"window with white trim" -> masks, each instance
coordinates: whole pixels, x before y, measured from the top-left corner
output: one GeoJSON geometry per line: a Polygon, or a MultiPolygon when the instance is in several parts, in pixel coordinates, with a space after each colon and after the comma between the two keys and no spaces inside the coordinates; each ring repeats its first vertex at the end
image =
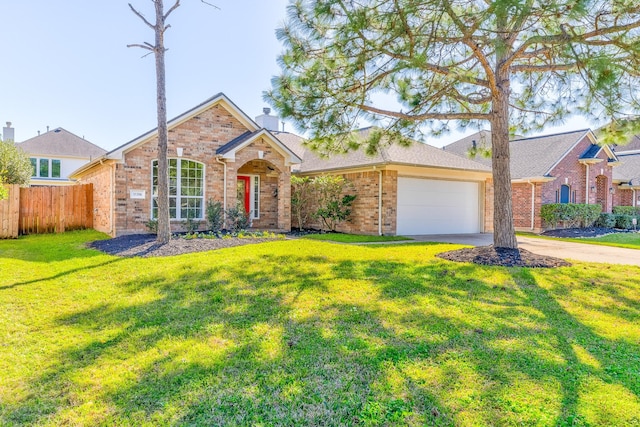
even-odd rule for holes
{"type": "Polygon", "coordinates": [[[61,160],[57,159],[39,158],[30,158],[31,165],[32,169],[32,178],[61,178],[61,160]]]}
{"type": "MultiPolygon", "coordinates": [[[[171,219],[204,219],[204,166],[202,163],[186,159],[174,159],[168,159],[169,167],[169,214],[171,219]]],[[[152,167],[152,218],[157,218],[158,204],[157,206],[158,186],[158,161],[154,159],[152,167]]]]}

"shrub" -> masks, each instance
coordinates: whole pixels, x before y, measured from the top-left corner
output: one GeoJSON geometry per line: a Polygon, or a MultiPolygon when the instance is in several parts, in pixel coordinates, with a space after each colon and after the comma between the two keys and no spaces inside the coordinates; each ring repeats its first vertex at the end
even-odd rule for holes
{"type": "Polygon", "coordinates": [[[634,228],[633,222],[634,216],[630,215],[626,215],[616,214],[615,217],[615,227],[621,229],[630,229],[634,228]]]}
{"type": "Polygon", "coordinates": [[[230,208],[226,210],[227,220],[227,229],[231,231],[236,232],[241,230],[245,230],[251,227],[251,220],[250,216],[246,213],[243,207],[239,206],[240,207],[230,208]]]}
{"type": "Polygon", "coordinates": [[[601,213],[597,220],[596,221],[595,225],[598,227],[611,228],[615,227],[616,223],[616,219],[614,214],[606,213],[601,213]]]}
{"type": "Polygon", "coordinates": [[[200,221],[196,220],[190,216],[185,220],[181,222],[187,233],[188,234],[194,234],[198,229],[200,225],[200,221]]]}
{"type": "Polygon", "coordinates": [[[621,215],[640,216],[640,207],[628,206],[617,206],[613,208],[613,214],[621,215]]]}
{"type": "Polygon", "coordinates": [[[158,223],[157,219],[150,219],[150,220],[144,223],[145,227],[147,228],[149,232],[153,234],[157,234],[158,227],[158,223]]]}
{"type": "Polygon", "coordinates": [[[217,232],[221,231],[224,226],[224,210],[221,202],[212,200],[208,200],[206,207],[206,215],[210,230],[217,233],[217,232]]]}
{"type": "Polygon", "coordinates": [[[337,224],[347,220],[351,213],[351,206],[356,198],[356,195],[342,195],[346,190],[350,188],[350,183],[340,176],[330,175],[323,175],[314,178],[313,183],[316,197],[319,207],[313,215],[316,218],[321,219],[324,227],[329,231],[335,231],[337,224]]]}
{"type": "Polygon", "coordinates": [[[309,205],[314,197],[314,185],[313,180],[309,177],[305,177],[291,176],[291,208],[293,217],[296,219],[299,229],[302,230],[309,217],[309,205]]]}
{"type": "Polygon", "coordinates": [[[563,223],[564,226],[569,228],[574,227],[588,227],[592,226],[599,216],[602,210],[601,205],[581,204],[566,204],[556,203],[550,204],[542,205],[540,215],[546,224],[556,228],[559,223],[563,223]]]}

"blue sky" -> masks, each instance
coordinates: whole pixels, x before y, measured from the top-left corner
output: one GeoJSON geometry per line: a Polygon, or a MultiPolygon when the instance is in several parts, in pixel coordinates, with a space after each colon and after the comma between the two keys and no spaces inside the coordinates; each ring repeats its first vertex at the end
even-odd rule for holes
{"type": "MultiPolygon", "coordinates": [[[[126,48],[127,44],[153,41],[153,33],[128,8],[127,1],[117,0],[32,0],[26,1],[0,0],[0,32],[2,65],[0,69],[0,124],[12,121],[17,141],[27,140],[50,127],[62,127],[106,149],[112,149],[156,127],[154,59],[152,55],[140,59],[147,52],[137,48],[126,48]]],[[[171,28],[166,34],[167,97],[169,118],[182,113],[218,92],[224,92],[251,117],[259,115],[266,104],[262,101],[262,92],[269,88],[271,78],[278,73],[276,58],[283,48],[275,36],[275,29],[284,22],[288,0],[210,0],[220,8],[219,11],[196,0],[182,0],[182,4],[170,17],[171,28]]],[[[148,0],[130,0],[132,4],[152,20],[153,16],[152,3],[148,0]]],[[[545,131],[570,130],[588,126],[583,120],[570,120],[565,126],[545,131]]],[[[451,134],[439,141],[428,141],[436,145],[455,140],[460,134],[451,134]]],[[[286,130],[293,131],[293,126],[287,125],[286,130]]]]}

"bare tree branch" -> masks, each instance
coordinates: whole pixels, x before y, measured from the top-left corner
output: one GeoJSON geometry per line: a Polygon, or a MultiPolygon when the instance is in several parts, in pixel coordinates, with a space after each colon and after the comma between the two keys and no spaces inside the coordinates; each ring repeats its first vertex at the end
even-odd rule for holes
{"type": "Polygon", "coordinates": [[[208,2],[204,0],[201,0],[201,2],[216,9],[220,10],[220,8],[219,7],[208,2]]]}
{"type": "Polygon", "coordinates": [[[131,3],[128,4],[133,13],[139,17],[146,25],[155,30],[155,25],[152,25],[144,16],[144,15],[139,12],[133,7],[131,3]]]}
{"type": "Polygon", "coordinates": [[[176,0],[175,4],[168,10],[164,16],[164,20],[166,20],[172,12],[180,6],[180,0],[176,0]]]}

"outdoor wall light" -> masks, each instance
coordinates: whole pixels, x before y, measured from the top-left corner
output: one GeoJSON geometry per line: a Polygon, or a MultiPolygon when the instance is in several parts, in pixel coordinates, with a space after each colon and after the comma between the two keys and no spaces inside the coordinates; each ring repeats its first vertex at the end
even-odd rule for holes
{"type": "Polygon", "coordinates": [[[596,188],[595,186],[591,186],[590,189],[592,193],[595,193],[596,192],[596,188]]]}
{"type": "Polygon", "coordinates": [[[279,197],[278,196],[278,188],[275,188],[273,192],[274,199],[275,198],[279,197]]]}
{"type": "Polygon", "coordinates": [[[613,187],[610,187],[609,190],[610,194],[614,194],[615,191],[613,187]]]}

